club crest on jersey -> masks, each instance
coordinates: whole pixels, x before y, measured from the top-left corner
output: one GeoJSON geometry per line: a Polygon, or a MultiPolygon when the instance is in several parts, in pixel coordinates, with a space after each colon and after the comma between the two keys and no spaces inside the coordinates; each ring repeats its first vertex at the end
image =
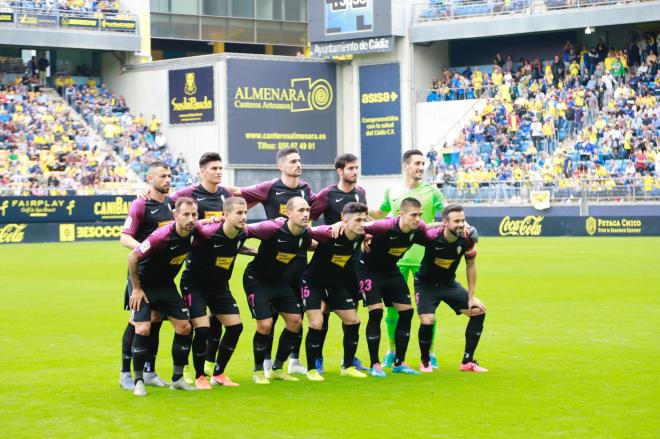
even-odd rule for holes
{"type": "Polygon", "coordinates": [[[357,193],[356,192],[355,197],[356,202],[360,202],[359,194],[357,193]]]}
{"type": "Polygon", "coordinates": [[[357,247],[358,243],[357,242],[353,244],[353,249],[355,250],[357,247]]]}
{"type": "Polygon", "coordinates": [[[222,196],[220,197],[224,204],[225,199],[226,199],[224,195],[220,195],[222,196]]]}
{"type": "Polygon", "coordinates": [[[303,238],[300,238],[299,241],[299,247],[302,247],[303,243],[303,238]]]}
{"type": "Polygon", "coordinates": [[[301,189],[300,194],[301,192],[301,196],[304,200],[305,198],[305,191],[301,189]]]}
{"type": "Polygon", "coordinates": [[[286,204],[280,204],[279,207],[279,211],[280,215],[285,216],[286,216],[286,204]]]}
{"type": "Polygon", "coordinates": [[[461,253],[462,247],[459,245],[457,248],[457,254],[460,254],[461,253]]]}
{"type": "Polygon", "coordinates": [[[409,240],[412,241],[414,237],[414,234],[410,234],[409,236],[409,240]]]}
{"type": "Polygon", "coordinates": [[[237,250],[240,250],[241,246],[242,246],[242,242],[240,240],[237,244],[237,250]]]}

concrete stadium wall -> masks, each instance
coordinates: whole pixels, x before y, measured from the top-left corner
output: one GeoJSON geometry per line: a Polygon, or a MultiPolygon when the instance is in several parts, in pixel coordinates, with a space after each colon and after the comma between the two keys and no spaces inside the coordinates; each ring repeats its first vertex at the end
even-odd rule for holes
{"type": "Polygon", "coordinates": [[[415,144],[424,151],[427,151],[430,145],[436,145],[439,149],[445,141],[451,144],[465,124],[466,124],[474,112],[484,108],[485,100],[473,100],[433,102],[422,102],[416,104],[416,140],[415,144]]]}

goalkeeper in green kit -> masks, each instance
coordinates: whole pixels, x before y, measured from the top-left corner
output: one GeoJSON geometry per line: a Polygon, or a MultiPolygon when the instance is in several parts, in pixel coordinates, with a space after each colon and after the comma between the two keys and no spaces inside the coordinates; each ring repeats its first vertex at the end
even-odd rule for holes
{"type": "MultiPolygon", "coordinates": [[[[378,210],[371,212],[371,216],[377,219],[384,218],[388,213],[397,214],[401,201],[409,196],[418,200],[422,205],[422,215],[424,223],[429,224],[434,223],[436,212],[441,212],[443,208],[443,196],[440,190],[434,185],[428,184],[423,182],[425,163],[424,155],[420,150],[413,149],[405,152],[402,159],[404,180],[402,184],[390,187],[386,190],[383,202],[378,210]]],[[[408,283],[410,275],[414,276],[418,270],[424,254],[424,247],[414,244],[397,263],[404,278],[408,283]]],[[[395,359],[395,331],[398,319],[398,313],[393,306],[388,303],[385,321],[387,328],[389,348],[382,365],[384,367],[391,367],[395,359]]],[[[437,368],[438,364],[431,344],[430,362],[433,368],[437,368]]],[[[432,331],[435,337],[435,325],[432,331]]]]}

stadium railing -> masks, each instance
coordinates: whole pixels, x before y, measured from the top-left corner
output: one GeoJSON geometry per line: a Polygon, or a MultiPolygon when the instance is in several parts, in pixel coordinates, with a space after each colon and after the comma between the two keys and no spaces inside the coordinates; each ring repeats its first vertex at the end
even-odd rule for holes
{"type": "Polygon", "coordinates": [[[445,89],[441,88],[435,89],[431,89],[415,90],[416,102],[438,102],[443,101],[466,100],[484,98],[492,98],[496,96],[497,86],[489,85],[487,84],[480,88],[476,88],[472,86],[457,88],[449,88],[445,89]]]}
{"type": "Polygon", "coordinates": [[[660,188],[655,180],[650,190],[645,190],[644,178],[613,177],[597,179],[568,179],[546,183],[529,179],[517,180],[473,182],[458,183],[454,181],[448,182],[436,183],[448,201],[466,204],[490,204],[529,205],[532,191],[550,191],[550,202],[556,204],[567,204],[578,203],[582,201],[599,202],[629,202],[660,201],[660,188]]]}
{"type": "Polygon", "coordinates": [[[0,4],[0,28],[12,27],[21,28],[52,28],[64,30],[114,32],[139,34],[139,21],[137,15],[125,13],[115,13],[52,9],[41,9],[18,7],[0,4]]]}
{"type": "MultiPolygon", "coordinates": [[[[458,19],[514,15],[524,15],[541,14],[549,11],[560,10],[589,8],[622,4],[622,0],[487,0],[433,0],[413,5],[412,24],[440,21],[446,21],[458,19]]],[[[626,4],[647,2],[656,0],[624,0],[626,4]]]]}

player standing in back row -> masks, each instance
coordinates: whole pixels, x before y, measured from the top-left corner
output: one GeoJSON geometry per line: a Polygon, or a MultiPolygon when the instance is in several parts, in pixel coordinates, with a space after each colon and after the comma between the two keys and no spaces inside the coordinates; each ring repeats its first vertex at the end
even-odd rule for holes
{"type": "MultiPolygon", "coordinates": [[[[277,165],[281,172],[280,178],[265,181],[249,187],[243,188],[235,192],[236,196],[243,197],[251,207],[259,203],[263,205],[267,219],[274,219],[288,216],[286,207],[289,200],[295,197],[301,197],[311,206],[315,203],[316,197],[308,183],[300,179],[302,172],[302,164],[299,152],[296,148],[287,148],[279,151],[276,156],[277,165]]],[[[298,297],[300,275],[307,264],[307,248],[301,248],[297,257],[287,267],[286,277],[295,296],[298,297]]],[[[304,374],[308,371],[299,361],[300,348],[303,336],[302,325],[296,339],[296,345],[291,355],[288,367],[288,373],[297,373],[304,374]]],[[[279,310],[274,310],[272,329],[265,359],[264,368],[267,377],[272,367],[271,353],[274,338],[273,336],[279,310]]]]}
{"type": "MultiPolygon", "coordinates": [[[[158,228],[173,221],[172,204],[171,200],[167,195],[170,190],[172,175],[169,165],[160,161],[154,161],[149,167],[147,174],[147,181],[149,189],[145,197],[138,197],[132,202],[120,236],[120,242],[123,246],[133,250],[153,232],[158,228]]],[[[144,374],[144,384],[149,385],[163,387],[167,385],[157,374],[155,370],[155,361],[159,344],[159,332],[163,321],[157,310],[153,311],[149,341],[149,352],[145,363],[144,374]]],[[[132,347],[135,331],[135,323],[130,318],[122,338],[122,367],[120,375],[120,386],[128,390],[134,390],[134,382],[131,375],[132,347]]],[[[128,276],[124,296],[124,309],[129,311],[129,301],[132,289],[130,280],[128,276]]]]}
{"type": "MultiPolygon", "coordinates": [[[[199,158],[199,166],[201,181],[178,190],[171,197],[173,202],[182,197],[191,197],[197,202],[199,219],[208,219],[214,217],[222,217],[224,208],[224,201],[233,195],[226,188],[221,185],[223,169],[221,156],[215,152],[206,152],[199,158]]],[[[222,333],[222,325],[218,319],[210,318],[210,328],[208,332],[205,369],[206,375],[212,375],[215,363],[215,357],[222,333]]],[[[186,378],[189,383],[193,382],[193,371],[186,367],[186,378]]],[[[194,338],[203,337],[203,335],[197,334],[198,331],[196,327],[194,338]]],[[[204,329],[199,329],[204,333],[204,329]]]]}
{"type": "MultiPolygon", "coordinates": [[[[409,196],[416,199],[422,204],[422,218],[425,223],[430,224],[434,222],[436,213],[441,211],[443,207],[443,196],[440,190],[435,186],[424,182],[425,161],[423,153],[416,149],[405,151],[402,158],[404,180],[401,184],[389,187],[385,192],[384,199],[379,209],[371,212],[372,218],[384,218],[388,212],[396,216],[400,208],[401,201],[409,196]]],[[[419,245],[413,245],[398,262],[398,266],[407,284],[410,277],[416,274],[424,254],[424,248],[419,245]]],[[[383,367],[390,367],[395,361],[395,335],[399,315],[394,307],[388,306],[385,320],[387,328],[389,343],[389,349],[382,364],[383,367]]],[[[432,367],[437,368],[437,362],[431,346],[431,361],[432,367]]]]}
{"type": "MultiPolygon", "coordinates": [[[[358,158],[352,154],[342,154],[335,159],[335,168],[339,178],[339,182],[322,189],[318,194],[311,208],[311,220],[317,220],[323,215],[325,225],[332,225],[342,220],[343,209],[348,203],[355,202],[366,204],[366,192],[361,186],[357,185],[359,170],[358,158]]],[[[355,268],[355,264],[360,254],[352,259],[342,274],[346,276],[345,283],[357,305],[359,298],[359,285],[355,268]]],[[[323,312],[323,325],[321,329],[320,352],[322,353],[325,340],[328,330],[328,323],[330,315],[330,310],[326,308],[323,312]]],[[[322,375],[324,371],[322,354],[315,365],[308,364],[309,369],[315,369],[322,375]]],[[[362,364],[358,358],[354,356],[352,365],[359,370],[368,370],[362,364]]]]}

